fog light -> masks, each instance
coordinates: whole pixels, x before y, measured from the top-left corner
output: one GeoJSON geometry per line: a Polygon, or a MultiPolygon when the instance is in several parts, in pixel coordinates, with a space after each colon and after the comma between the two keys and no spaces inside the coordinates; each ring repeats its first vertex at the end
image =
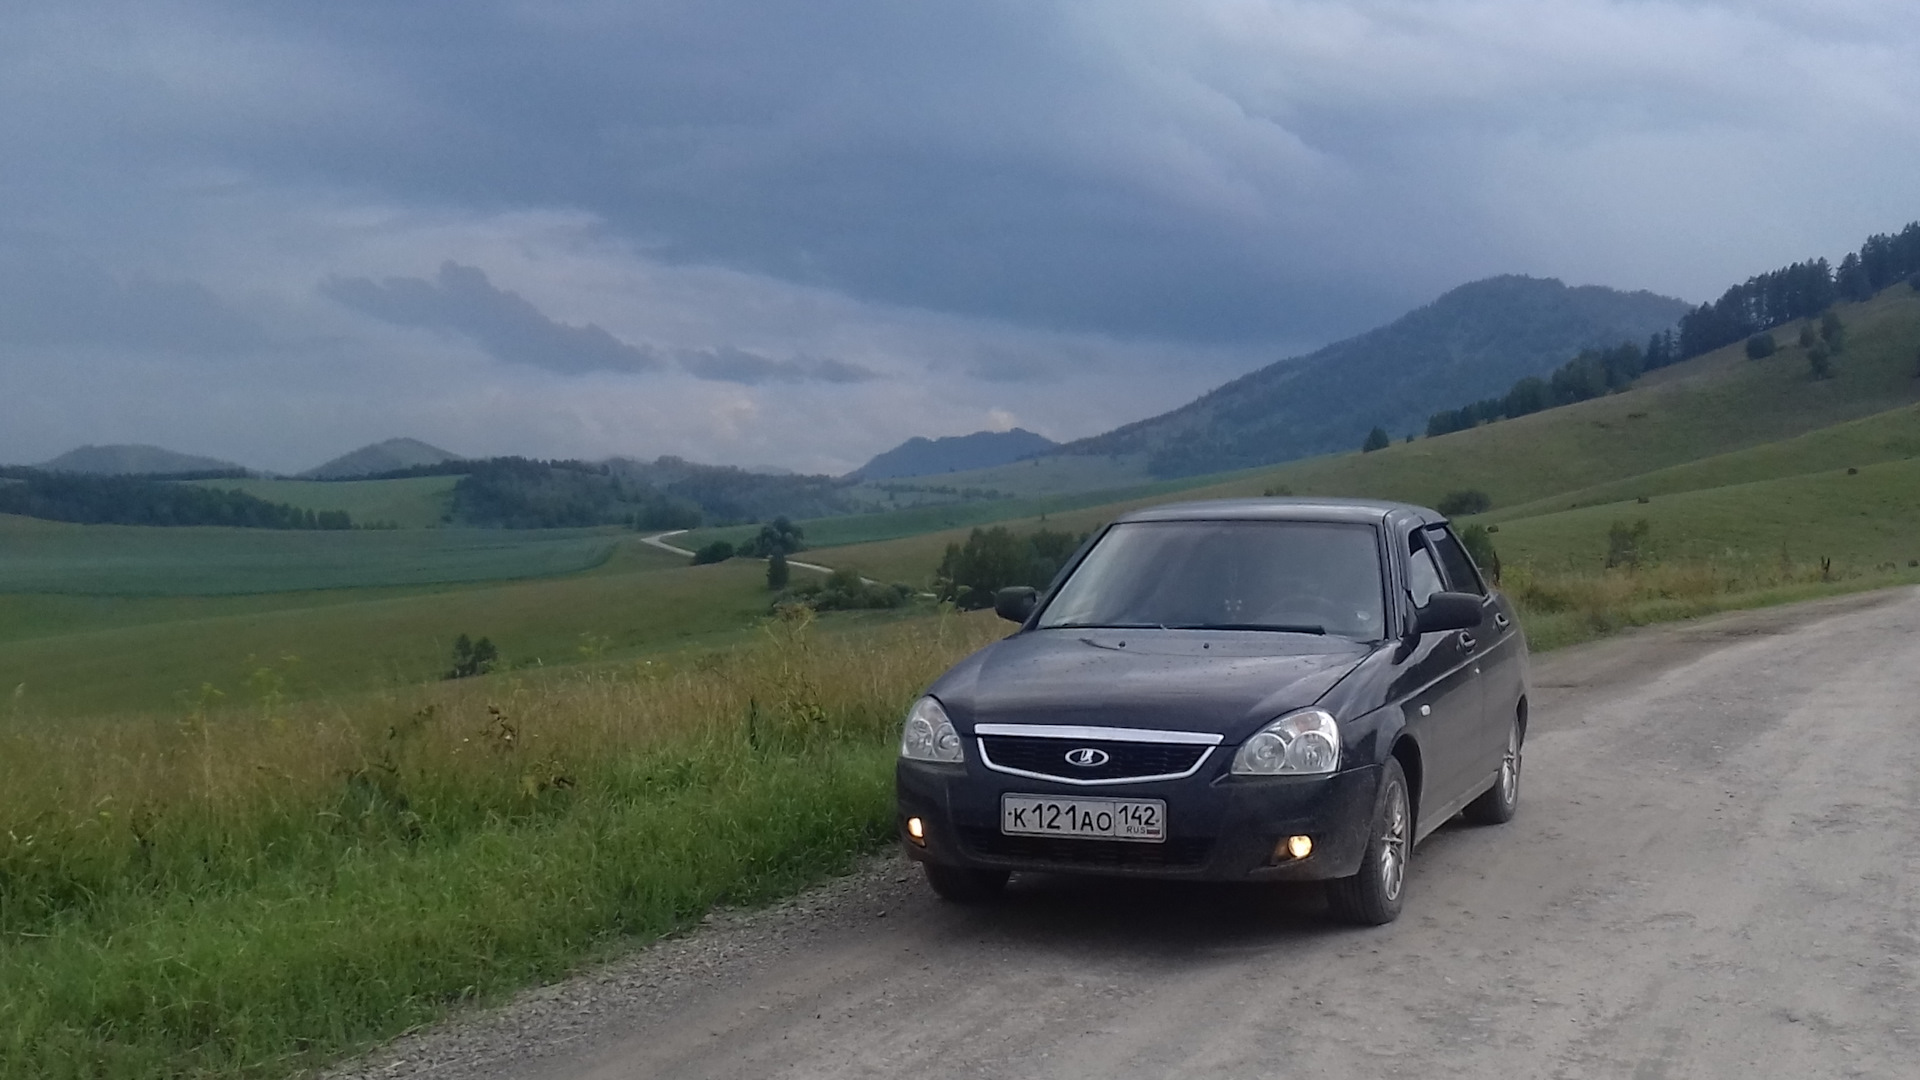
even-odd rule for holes
{"type": "Polygon", "coordinates": [[[925,832],[923,820],[917,816],[908,818],[906,822],[906,831],[913,842],[924,847],[925,841],[925,832]]]}
{"type": "Polygon", "coordinates": [[[1286,850],[1293,859],[1302,859],[1311,854],[1313,843],[1311,837],[1304,835],[1293,835],[1286,840],[1286,850]]]}

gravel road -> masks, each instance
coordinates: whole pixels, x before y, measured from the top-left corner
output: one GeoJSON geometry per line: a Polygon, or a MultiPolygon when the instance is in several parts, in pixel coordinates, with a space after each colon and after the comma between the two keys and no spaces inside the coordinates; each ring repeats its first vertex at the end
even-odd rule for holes
{"type": "Polygon", "coordinates": [[[497,1009],[397,1043],[340,1075],[465,1078],[1138,1077],[1920,1077],[1920,590],[1903,590],[1662,627],[1539,658],[1519,817],[1502,828],[1444,827],[1415,853],[1406,912],[1395,925],[1362,931],[1323,922],[1315,889],[1179,886],[1018,876],[1002,906],[962,910],[936,902],[902,859],[877,856],[857,873],[768,912],[714,917],[702,930],[497,1009]]]}

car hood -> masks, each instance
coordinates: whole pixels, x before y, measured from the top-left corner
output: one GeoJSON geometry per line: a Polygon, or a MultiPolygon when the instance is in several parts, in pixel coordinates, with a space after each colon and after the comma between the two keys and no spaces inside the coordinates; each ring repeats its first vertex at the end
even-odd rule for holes
{"type": "Polygon", "coordinates": [[[930,689],[964,734],[980,723],[1066,724],[1216,732],[1235,743],[1281,713],[1314,704],[1367,657],[1374,647],[1341,638],[1250,631],[1110,630],[1055,629],[1024,632],[994,644],[959,664],[930,689]]]}

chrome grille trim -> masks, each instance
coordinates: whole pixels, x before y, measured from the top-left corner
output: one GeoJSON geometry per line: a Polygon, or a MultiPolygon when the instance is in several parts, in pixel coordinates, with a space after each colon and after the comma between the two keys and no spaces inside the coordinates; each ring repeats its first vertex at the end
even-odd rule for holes
{"type": "Polygon", "coordinates": [[[981,723],[974,726],[975,736],[1005,736],[1081,740],[1218,746],[1224,740],[1221,734],[1199,732],[1081,726],[981,723]]]}
{"type": "MultiPolygon", "coordinates": [[[[1086,787],[1131,784],[1183,779],[1195,775],[1210,758],[1217,746],[1208,745],[1191,767],[1182,772],[1150,775],[1089,779],[1024,770],[998,764],[991,759],[984,738],[976,737],[976,744],[983,764],[990,770],[1009,775],[1055,783],[1086,787]]],[[[984,732],[990,735],[1000,735],[1006,732],[984,732]]],[[[1214,743],[1218,742],[1219,736],[1214,736],[1214,743]]],[[[1103,729],[1079,729],[1083,730],[1107,730],[1103,729]]],[[[1198,740],[1189,740],[1190,745],[1198,740]]],[[[1006,725],[990,725],[1000,727],[1006,725]]]]}

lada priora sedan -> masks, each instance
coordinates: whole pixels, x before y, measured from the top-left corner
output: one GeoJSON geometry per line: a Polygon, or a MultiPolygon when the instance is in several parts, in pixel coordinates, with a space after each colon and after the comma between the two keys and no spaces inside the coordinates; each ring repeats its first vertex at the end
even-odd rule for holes
{"type": "Polygon", "coordinates": [[[1443,516],[1422,507],[1360,500],[1263,499],[1166,505],[1126,515],[1093,537],[1046,590],[1002,589],[995,607],[1022,628],[951,668],[912,708],[905,723],[897,772],[900,836],[939,896],[976,902],[996,895],[1016,870],[1201,880],[1325,881],[1332,914],[1369,925],[1391,922],[1402,910],[1408,860],[1417,842],[1462,811],[1474,823],[1505,823],[1515,812],[1528,705],[1527,646],[1507,601],[1488,585],[1443,516]]]}

